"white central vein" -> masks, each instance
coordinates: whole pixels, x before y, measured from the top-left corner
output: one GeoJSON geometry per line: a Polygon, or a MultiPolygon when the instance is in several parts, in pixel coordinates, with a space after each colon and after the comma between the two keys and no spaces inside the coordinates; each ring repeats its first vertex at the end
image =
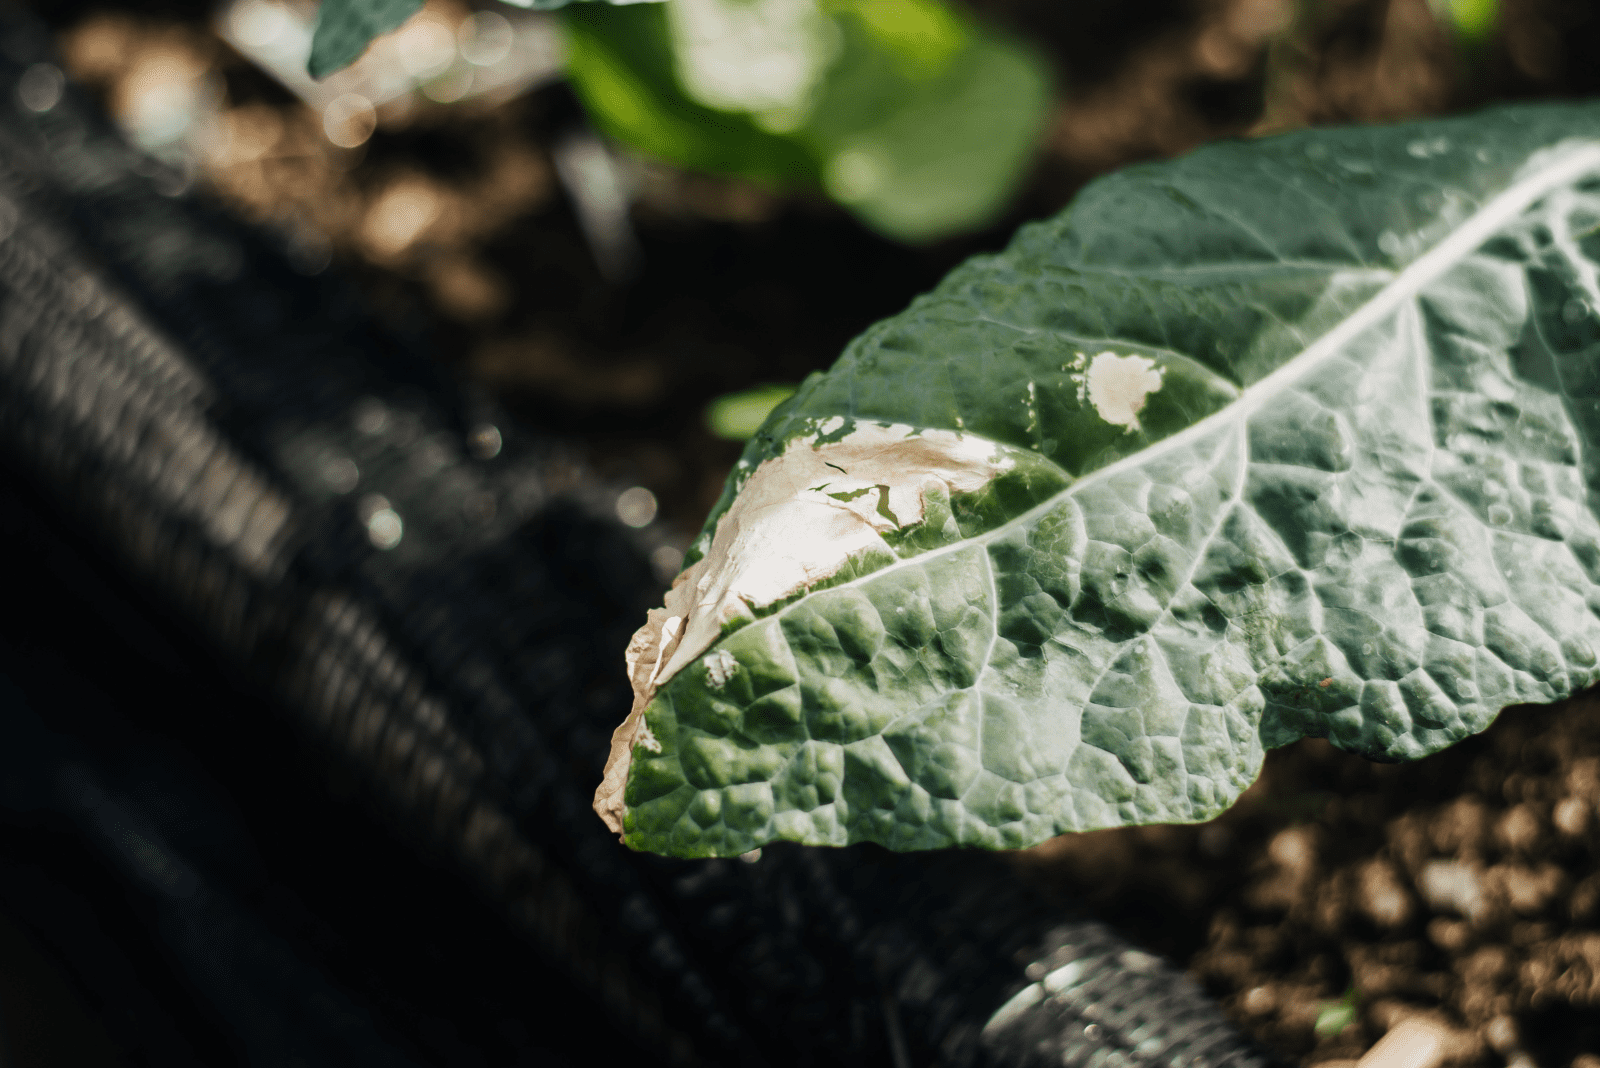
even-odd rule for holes
{"type": "MultiPolygon", "coordinates": [[[[1232,403],[1163,440],[1084,476],[1025,512],[981,534],[901,560],[828,589],[846,589],[909,566],[923,566],[940,557],[950,555],[1002,539],[1086,489],[1144,465],[1168,453],[1188,448],[1224,424],[1244,421],[1297,380],[1309,374],[1345,350],[1347,345],[1421,292],[1546,196],[1600,171],[1600,142],[1588,142],[1503,190],[1426,253],[1416,259],[1358,309],[1278,369],[1245,388],[1232,403]]],[[[772,614],[781,618],[798,601],[772,614]]]]}

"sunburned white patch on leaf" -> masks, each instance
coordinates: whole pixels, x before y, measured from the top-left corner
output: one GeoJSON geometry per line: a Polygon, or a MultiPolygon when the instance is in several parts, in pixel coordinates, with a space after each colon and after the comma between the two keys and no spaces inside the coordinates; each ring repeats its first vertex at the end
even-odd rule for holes
{"type": "MultiPolygon", "coordinates": [[[[631,712],[615,732],[603,780],[595,795],[594,809],[614,832],[623,833],[624,792],[634,746],[645,729],[644,710],[660,687],[707,650],[727,625],[834,576],[851,560],[870,550],[893,554],[883,535],[921,522],[927,493],[937,488],[950,495],[980,491],[1013,463],[995,442],[968,434],[898,425],[859,424],[841,439],[816,443],[844,425],[836,419],[789,443],[783,453],[757,466],[717,525],[707,554],[675,579],[662,608],[652,610],[630,643],[625,659],[635,695],[631,712]]],[[[720,660],[707,659],[708,683],[720,689],[737,667],[726,652],[720,660]]]]}
{"type": "MultiPolygon", "coordinates": [[[[1159,390],[1163,383],[1163,370],[1150,358],[1136,355],[1120,356],[1110,351],[1102,351],[1090,360],[1086,369],[1072,376],[1079,386],[1079,403],[1086,399],[1106,423],[1122,426],[1129,432],[1140,430],[1138,414],[1143,410],[1150,394],[1159,390]]],[[[1080,352],[1074,365],[1081,367],[1085,356],[1080,352]]]]}
{"type": "Polygon", "coordinates": [[[709,685],[715,689],[721,690],[738,670],[738,661],[725,650],[718,650],[706,656],[704,664],[709,685]]]}

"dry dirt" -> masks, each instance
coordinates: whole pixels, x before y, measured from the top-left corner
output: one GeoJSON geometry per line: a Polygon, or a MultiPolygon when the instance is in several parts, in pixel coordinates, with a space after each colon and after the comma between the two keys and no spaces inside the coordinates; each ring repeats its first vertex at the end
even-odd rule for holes
{"type": "Polygon", "coordinates": [[[1240,1024],[1266,1045],[1306,1064],[1359,1056],[1398,1019],[1413,1013],[1431,1014],[1454,1030],[1453,1059],[1462,1064],[1523,1063],[1600,1068],[1600,1020],[1600,696],[1588,695],[1560,705],[1509,708],[1488,732],[1411,766],[1374,764],[1312,739],[1269,754],[1262,777],[1229,812],[1207,824],[1104,831],[1058,838],[1016,857],[1025,878],[1096,905],[1099,911],[1186,963],[1240,1024]],[[1316,1020],[1349,996],[1348,1027],[1316,1020]]]}

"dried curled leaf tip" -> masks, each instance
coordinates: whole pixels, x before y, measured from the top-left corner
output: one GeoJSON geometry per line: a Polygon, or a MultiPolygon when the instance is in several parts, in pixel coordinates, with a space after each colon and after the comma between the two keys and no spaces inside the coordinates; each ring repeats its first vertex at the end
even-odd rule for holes
{"type": "Polygon", "coordinates": [[[884,536],[923,521],[929,492],[950,496],[980,491],[1014,463],[996,443],[974,435],[897,425],[859,424],[849,427],[836,417],[790,442],[783,452],[756,467],[730,509],[718,520],[708,553],[675,580],[661,609],[653,609],[631,642],[625,659],[635,695],[631,712],[614,734],[604,780],[596,793],[594,807],[612,830],[622,834],[626,809],[623,798],[635,744],[659,753],[661,744],[644,722],[645,711],[661,687],[703,654],[706,685],[720,691],[739,673],[739,662],[726,649],[707,652],[728,626],[753,619],[755,612],[830,579],[863,554],[895,555],[884,536]]]}

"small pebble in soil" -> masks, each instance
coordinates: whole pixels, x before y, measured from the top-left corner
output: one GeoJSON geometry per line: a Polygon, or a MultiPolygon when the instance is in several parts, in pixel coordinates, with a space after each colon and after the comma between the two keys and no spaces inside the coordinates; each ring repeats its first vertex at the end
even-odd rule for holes
{"type": "Polygon", "coordinates": [[[1530,853],[1536,848],[1542,835],[1541,825],[1532,805],[1526,802],[1510,808],[1499,821],[1495,829],[1496,839],[1506,849],[1513,852],[1530,853]]]}
{"type": "Polygon", "coordinates": [[[1426,902],[1436,910],[1450,910],[1471,920],[1484,909],[1481,875],[1473,866],[1457,861],[1435,860],[1427,863],[1419,874],[1417,886],[1426,902]]]}
{"type": "Polygon", "coordinates": [[[1559,832],[1570,838],[1580,838],[1589,828],[1591,813],[1589,806],[1584,800],[1576,797],[1568,797],[1559,802],[1555,807],[1552,814],[1552,821],[1559,832]]]}
{"type": "Polygon", "coordinates": [[[1428,922],[1427,930],[1428,937],[1435,945],[1449,953],[1460,953],[1471,942],[1472,932],[1470,926],[1461,921],[1438,917],[1428,922]]]}
{"type": "Polygon", "coordinates": [[[1393,865],[1386,860],[1378,859],[1363,865],[1359,875],[1360,901],[1363,911],[1378,927],[1391,929],[1403,927],[1410,919],[1413,913],[1412,899],[1405,890],[1393,865]]]}
{"type": "Polygon", "coordinates": [[[1246,1013],[1253,1015],[1264,1015],[1276,1008],[1276,1001],[1271,990],[1264,986],[1258,986],[1249,990],[1240,1001],[1240,1008],[1246,1013]]]}
{"type": "Polygon", "coordinates": [[[1312,829],[1307,827],[1293,827],[1283,831],[1273,838],[1268,847],[1268,856],[1292,878],[1298,880],[1311,874],[1316,862],[1316,846],[1312,829]]]}
{"type": "Polygon", "coordinates": [[[1518,1028],[1514,1019],[1507,1015],[1499,1015],[1492,1019],[1485,1029],[1485,1038],[1495,1051],[1504,1055],[1509,1053],[1518,1046],[1520,1039],[1518,1028]]]}

